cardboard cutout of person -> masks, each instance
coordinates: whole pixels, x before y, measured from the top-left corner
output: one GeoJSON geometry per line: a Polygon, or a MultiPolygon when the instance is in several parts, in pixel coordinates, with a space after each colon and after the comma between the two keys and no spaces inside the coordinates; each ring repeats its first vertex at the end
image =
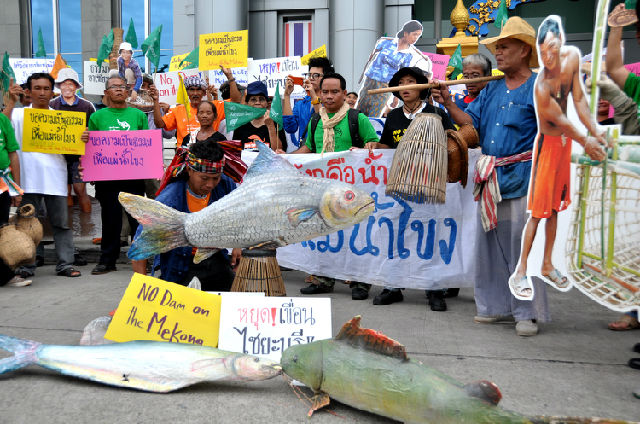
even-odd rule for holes
{"type": "Polygon", "coordinates": [[[405,23],[402,29],[397,33],[395,38],[382,37],[377,41],[374,49],[369,58],[359,82],[362,83],[358,96],[357,110],[370,117],[381,117],[386,104],[393,97],[391,93],[368,94],[369,90],[388,87],[388,83],[394,74],[403,67],[418,67],[424,71],[427,76],[431,79],[433,66],[431,60],[418,49],[414,45],[422,35],[423,28],[420,22],[413,20],[405,23]]]}
{"type": "Polygon", "coordinates": [[[530,215],[523,232],[521,255],[517,268],[508,281],[512,295],[521,300],[532,300],[534,295],[531,276],[536,275],[555,288],[566,289],[570,283],[567,277],[560,272],[552,262],[552,254],[555,243],[558,218],[558,213],[566,209],[571,202],[571,173],[570,169],[572,141],[576,141],[583,146],[586,154],[593,160],[604,160],[606,141],[598,132],[595,120],[591,115],[580,76],[580,52],[575,46],[564,46],[565,37],[559,15],[550,15],[539,26],[537,39],[540,64],[542,68],[536,79],[534,90],[534,101],[538,123],[538,132],[534,146],[533,161],[528,197],[528,209],[530,215]],[[527,265],[541,219],[545,219],[543,260],[541,270],[530,270],[527,265]],[[593,136],[584,135],[567,117],[567,104],[570,93],[579,119],[593,136]]]}

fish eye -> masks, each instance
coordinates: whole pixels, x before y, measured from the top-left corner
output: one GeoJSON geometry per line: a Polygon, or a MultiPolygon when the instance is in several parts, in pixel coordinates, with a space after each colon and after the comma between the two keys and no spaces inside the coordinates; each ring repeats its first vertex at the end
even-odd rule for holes
{"type": "Polygon", "coordinates": [[[260,359],[256,357],[255,359],[254,357],[254,362],[258,363],[260,360],[260,359]]]}
{"type": "Polygon", "coordinates": [[[350,191],[346,191],[344,195],[345,200],[350,201],[352,201],[354,199],[355,195],[353,192],[354,191],[348,190],[350,191]]]}
{"type": "Polygon", "coordinates": [[[297,356],[293,356],[292,361],[295,363],[297,363],[298,359],[297,356]]]}

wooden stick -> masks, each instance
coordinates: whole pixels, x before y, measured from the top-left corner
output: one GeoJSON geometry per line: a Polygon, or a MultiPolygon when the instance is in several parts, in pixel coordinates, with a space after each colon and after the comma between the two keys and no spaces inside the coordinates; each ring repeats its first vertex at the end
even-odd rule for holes
{"type": "Polygon", "coordinates": [[[435,88],[442,84],[447,86],[461,84],[467,84],[503,79],[505,75],[497,75],[493,76],[488,76],[476,78],[467,79],[453,80],[442,81],[439,83],[417,84],[413,84],[393,87],[389,87],[377,89],[369,90],[367,94],[376,94],[383,93],[400,91],[410,89],[424,89],[435,88]]]}

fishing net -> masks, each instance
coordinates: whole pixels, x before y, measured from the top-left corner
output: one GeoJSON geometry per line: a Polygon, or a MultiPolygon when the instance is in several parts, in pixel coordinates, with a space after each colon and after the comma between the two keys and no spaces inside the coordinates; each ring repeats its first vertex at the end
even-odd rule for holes
{"type": "Polygon", "coordinates": [[[612,160],[596,166],[583,158],[578,161],[577,176],[579,181],[576,206],[571,221],[566,252],[568,268],[576,286],[584,293],[601,304],[613,310],[622,312],[640,308],[640,166],[631,162],[612,160]]]}

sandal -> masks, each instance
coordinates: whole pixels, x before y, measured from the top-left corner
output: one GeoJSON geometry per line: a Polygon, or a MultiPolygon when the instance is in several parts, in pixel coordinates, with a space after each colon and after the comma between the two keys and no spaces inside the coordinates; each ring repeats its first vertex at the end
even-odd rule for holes
{"type": "Polygon", "coordinates": [[[558,288],[563,289],[569,286],[569,281],[566,276],[563,276],[558,270],[554,268],[548,275],[541,274],[542,279],[549,284],[558,288]]]}
{"type": "Polygon", "coordinates": [[[640,324],[637,319],[629,315],[624,314],[618,321],[607,324],[609,329],[615,331],[625,331],[637,329],[640,329],[640,324]]]}
{"type": "Polygon", "coordinates": [[[531,301],[534,295],[534,291],[533,286],[530,279],[525,275],[519,278],[517,278],[514,273],[509,279],[509,287],[512,294],[516,299],[520,300],[524,300],[531,301]]]}
{"type": "Polygon", "coordinates": [[[76,270],[72,267],[70,267],[63,270],[57,272],[57,275],[60,276],[73,277],[71,278],[79,277],[81,276],[81,272],[77,270],[76,270]]]}

